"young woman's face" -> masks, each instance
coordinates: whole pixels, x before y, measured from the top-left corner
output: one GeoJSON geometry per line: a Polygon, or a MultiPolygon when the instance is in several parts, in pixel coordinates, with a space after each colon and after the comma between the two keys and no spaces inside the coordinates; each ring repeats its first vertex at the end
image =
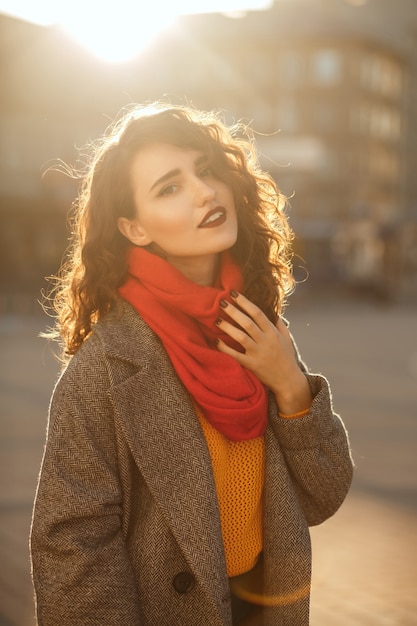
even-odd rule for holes
{"type": "Polygon", "coordinates": [[[238,227],[234,200],[232,192],[228,185],[214,176],[205,154],[197,150],[181,148],[170,144],[159,143],[150,145],[140,150],[132,162],[131,177],[136,214],[134,219],[119,218],[119,229],[134,244],[144,246],[153,243],[165,253],[167,260],[195,282],[210,284],[213,280],[218,254],[230,248],[236,242],[238,227]]]}

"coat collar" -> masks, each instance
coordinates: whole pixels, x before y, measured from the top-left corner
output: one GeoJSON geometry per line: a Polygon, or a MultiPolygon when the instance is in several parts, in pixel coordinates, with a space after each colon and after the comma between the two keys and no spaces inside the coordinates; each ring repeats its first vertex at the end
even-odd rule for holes
{"type": "Polygon", "coordinates": [[[102,318],[97,325],[95,330],[102,340],[106,354],[111,357],[125,361],[129,361],[133,364],[141,367],[149,361],[153,360],[155,345],[160,343],[159,339],[133,308],[130,304],[122,300],[119,300],[109,314],[102,318]]]}
{"type": "Polygon", "coordinates": [[[116,417],[136,463],[155,499],[163,512],[178,543],[193,571],[207,591],[209,596],[218,601],[228,593],[228,584],[215,486],[208,449],[190,397],[177,376],[159,339],[134,310],[127,303],[121,303],[96,329],[103,342],[106,356],[114,364],[110,367],[113,373],[110,393],[116,417]],[[121,361],[130,362],[129,375],[126,377],[126,369],[120,366],[121,361]]]}

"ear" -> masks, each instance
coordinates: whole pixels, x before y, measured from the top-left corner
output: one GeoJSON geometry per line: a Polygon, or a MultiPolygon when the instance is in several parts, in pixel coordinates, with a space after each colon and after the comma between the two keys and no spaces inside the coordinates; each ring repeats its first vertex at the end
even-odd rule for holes
{"type": "Polygon", "coordinates": [[[140,246],[145,246],[151,243],[152,240],[147,233],[139,224],[136,219],[131,220],[125,217],[119,217],[117,222],[119,231],[130,241],[134,244],[140,246]]]}

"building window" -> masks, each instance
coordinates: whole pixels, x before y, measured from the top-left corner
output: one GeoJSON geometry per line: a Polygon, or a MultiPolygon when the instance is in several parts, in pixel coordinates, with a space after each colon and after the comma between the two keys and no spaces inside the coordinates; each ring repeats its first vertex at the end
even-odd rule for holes
{"type": "Polygon", "coordinates": [[[288,51],[281,55],[279,60],[280,76],[284,82],[290,86],[298,85],[303,82],[305,74],[305,61],[302,55],[295,51],[288,51]]]}
{"type": "Polygon", "coordinates": [[[315,53],[312,58],[312,78],[317,84],[326,85],[332,85],[339,82],[341,80],[342,72],[342,56],[337,50],[326,49],[328,50],[321,50],[315,53]]]}
{"type": "Polygon", "coordinates": [[[358,106],[351,109],[350,120],[352,130],[359,133],[373,136],[373,137],[389,141],[398,141],[401,136],[401,112],[386,106],[367,103],[362,103],[358,106]]]}
{"type": "Polygon", "coordinates": [[[373,136],[381,138],[385,140],[398,140],[400,136],[400,113],[392,110],[387,107],[379,106],[375,106],[371,108],[370,123],[370,132],[373,136]]]}
{"type": "Polygon", "coordinates": [[[374,55],[368,55],[363,60],[361,64],[361,82],[364,87],[368,89],[388,96],[395,97],[400,95],[402,90],[402,71],[399,65],[387,59],[374,55]]]}

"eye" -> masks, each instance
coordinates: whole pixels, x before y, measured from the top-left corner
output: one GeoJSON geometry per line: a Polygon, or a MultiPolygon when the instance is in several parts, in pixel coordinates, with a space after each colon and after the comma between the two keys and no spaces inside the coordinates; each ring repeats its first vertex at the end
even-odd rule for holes
{"type": "Polygon", "coordinates": [[[170,184],[162,188],[158,194],[158,196],[167,196],[173,194],[177,189],[177,185],[175,184],[170,184]]]}
{"type": "Polygon", "coordinates": [[[200,177],[205,177],[214,175],[213,174],[213,172],[210,166],[205,166],[200,172],[200,177]]]}

